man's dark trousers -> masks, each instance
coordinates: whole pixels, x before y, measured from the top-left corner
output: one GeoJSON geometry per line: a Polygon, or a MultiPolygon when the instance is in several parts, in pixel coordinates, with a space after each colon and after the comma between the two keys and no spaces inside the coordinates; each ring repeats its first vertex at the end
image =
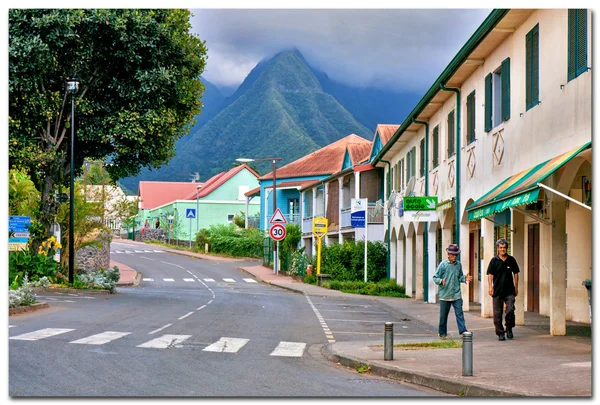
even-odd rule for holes
{"type": "Polygon", "coordinates": [[[502,319],[504,304],[506,304],[505,324],[507,329],[512,329],[515,325],[515,295],[509,295],[511,296],[503,297],[497,296],[493,297],[493,307],[494,317],[495,333],[499,336],[505,333],[506,331],[503,327],[502,323],[502,319]]]}

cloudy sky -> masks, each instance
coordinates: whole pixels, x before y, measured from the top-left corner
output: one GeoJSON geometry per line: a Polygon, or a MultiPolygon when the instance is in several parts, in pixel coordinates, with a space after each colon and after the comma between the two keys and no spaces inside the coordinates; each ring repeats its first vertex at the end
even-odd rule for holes
{"type": "Polygon", "coordinates": [[[206,41],[209,57],[203,77],[216,84],[230,86],[240,84],[255,65],[262,59],[285,49],[296,47],[310,64],[326,72],[330,77],[349,84],[385,87],[421,92],[427,90],[454,56],[490,13],[490,9],[263,9],[192,9],[194,16],[192,20],[193,31],[206,41]]]}

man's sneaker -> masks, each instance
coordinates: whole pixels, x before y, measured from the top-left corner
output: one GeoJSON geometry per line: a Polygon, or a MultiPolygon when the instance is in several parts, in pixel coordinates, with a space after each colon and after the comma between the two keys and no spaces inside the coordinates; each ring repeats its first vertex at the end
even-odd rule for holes
{"type": "Polygon", "coordinates": [[[443,340],[447,340],[447,336],[445,335],[439,337],[441,338],[439,339],[443,340]]]}
{"type": "Polygon", "coordinates": [[[507,329],[507,333],[506,335],[508,339],[513,339],[514,336],[512,332],[512,329],[508,328],[507,329]]]}
{"type": "Polygon", "coordinates": [[[502,335],[498,335],[498,340],[501,341],[505,341],[506,339],[504,334],[500,334],[502,335]]]}

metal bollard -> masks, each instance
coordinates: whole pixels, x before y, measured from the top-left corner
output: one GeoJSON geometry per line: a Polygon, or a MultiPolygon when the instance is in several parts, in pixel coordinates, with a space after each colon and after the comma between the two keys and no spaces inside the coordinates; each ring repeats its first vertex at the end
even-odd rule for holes
{"type": "Polygon", "coordinates": [[[393,323],[391,322],[385,322],[384,343],[384,360],[393,360],[393,323]]]}
{"type": "Polygon", "coordinates": [[[462,359],[462,376],[473,376],[473,336],[472,332],[464,332],[462,336],[463,336],[462,359]]]}

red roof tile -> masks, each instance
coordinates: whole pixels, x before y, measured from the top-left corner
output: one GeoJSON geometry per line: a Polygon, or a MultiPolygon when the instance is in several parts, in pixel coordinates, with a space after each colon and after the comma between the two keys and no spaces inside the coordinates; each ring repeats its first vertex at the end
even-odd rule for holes
{"type": "Polygon", "coordinates": [[[400,126],[401,125],[379,124],[378,124],[376,129],[376,133],[378,132],[380,136],[380,139],[383,147],[389,141],[400,126]]]}
{"type": "Polygon", "coordinates": [[[193,191],[195,193],[197,185],[204,185],[205,183],[198,182],[194,183],[190,182],[172,182],[150,181],[139,181],[138,194],[141,200],[141,209],[152,209],[178,199],[182,199],[186,195],[193,191]]]}
{"type": "MultiPolygon", "coordinates": [[[[346,149],[349,144],[366,144],[371,146],[371,142],[355,134],[352,134],[335,142],[305,156],[276,170],[276,174],[278,178],[290,178],[306,176],[323,175],[331,174],[341,170],[346,149]]],[[[259,180],[267,180],[272,178],[272,172],[271,172],[260,177],[259,180]]]]}

